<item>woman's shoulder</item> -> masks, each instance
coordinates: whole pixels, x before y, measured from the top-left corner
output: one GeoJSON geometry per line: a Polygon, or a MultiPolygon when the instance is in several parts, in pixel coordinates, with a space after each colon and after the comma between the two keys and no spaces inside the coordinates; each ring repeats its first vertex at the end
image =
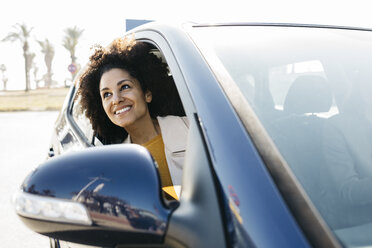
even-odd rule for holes
{"type": "Polygon", "coordinates": [[[185,151],[186,147],[187,136],[189,128],[189,122],[187,117],[175,116],[166,116],[164,117],[157,117],[158,120],[165,147],[172,152],[181,151],[185,151]]]}
{"type": "Polygon", "coordinates": [[[162,126],[168,128],[177,127],[189,129],[189,121],[187,117],[185,116],[179,116],[169,115],[167,116],[161,117],[157,117],[158,123],[159,121],[160,128],[162,128],[162,126]]]}

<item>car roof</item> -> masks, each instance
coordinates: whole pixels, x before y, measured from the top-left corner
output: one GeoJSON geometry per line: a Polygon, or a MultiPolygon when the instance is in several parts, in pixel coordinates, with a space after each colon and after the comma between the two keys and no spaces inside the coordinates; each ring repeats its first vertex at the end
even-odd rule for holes
{"type": "Polygon", "coordinates": [[[333,25],[323,24],[299,23],[286,23],[264,22],[223,22],[207,23],[185,22],[180,22],[170,23],[157,21],[153,21],[139,26],[129,31],[130,33],[138,30],[151,29],[155,29],[167,27],[178,27],[182,29],[193,27],[211,27],[234,26],[261,26],[284,27],[292,27],[315,28],[323,28],[344,29],[353,30],[368,31],[372,31],[372,28],[368,28],[355,26],[333,25]]]}

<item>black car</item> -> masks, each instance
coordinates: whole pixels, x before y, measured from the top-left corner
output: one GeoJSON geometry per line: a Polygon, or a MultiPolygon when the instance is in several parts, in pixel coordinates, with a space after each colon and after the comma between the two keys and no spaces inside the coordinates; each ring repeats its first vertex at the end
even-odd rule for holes
{"type": "Polygon", "coordinates": [[[368,247],[372,245],[372,94],[372,30],[347,27],[289,24],[187,24],[180,26],[151,23],[135,29],[126,34],[151,45],[154,53],[165,61],[174,80],[190,123],[180,200],[168,202],[162,198],[157,169],[148,151],[139,145],[101,145],[75,96],[79,80],[71,88],[56,123],[48,160],[31,173],[15,198],[16,211],[27,226],[36,232],[52,237],[51,247],[81,247],[85,245],[108,247],[356,247],[368,247]]]}

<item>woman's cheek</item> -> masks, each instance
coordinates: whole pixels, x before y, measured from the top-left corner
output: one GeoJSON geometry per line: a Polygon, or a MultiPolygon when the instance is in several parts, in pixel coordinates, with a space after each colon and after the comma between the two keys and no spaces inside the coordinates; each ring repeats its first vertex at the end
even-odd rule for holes
{"type": "Polygon", "coordinates": [[[108,105],[106,101],[106,104],[104,101],[103,106],[104,110],[108,116],[109,112],[109,110],[108,112],[109,108],[109,103],[108,105]]]}

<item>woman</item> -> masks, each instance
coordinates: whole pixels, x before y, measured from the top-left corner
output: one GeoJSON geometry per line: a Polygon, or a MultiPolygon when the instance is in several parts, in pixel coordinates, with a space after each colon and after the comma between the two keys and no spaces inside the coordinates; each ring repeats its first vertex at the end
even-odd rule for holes
{"type": "Polygon", "coordinates": [[[171,186],[181,184],[182,168],[188,129],[187,117],[179,117],[185,115],[178,93],[172,78],[168,72],[167,66],[155,55],[151,51],[151,46],[146,43],[138,42],[125,38],[118,38],[107,49],[98,45],[90,59],[90,63],[80,79],[80,85],[78,93],[81,97],[81,104],[91,122],[95,135],[104,144],[132,143],[141,145],[147,148],[157,162],[163,188],[168,186],[168,193],[177,199],[178,197],[171,186]]]}

